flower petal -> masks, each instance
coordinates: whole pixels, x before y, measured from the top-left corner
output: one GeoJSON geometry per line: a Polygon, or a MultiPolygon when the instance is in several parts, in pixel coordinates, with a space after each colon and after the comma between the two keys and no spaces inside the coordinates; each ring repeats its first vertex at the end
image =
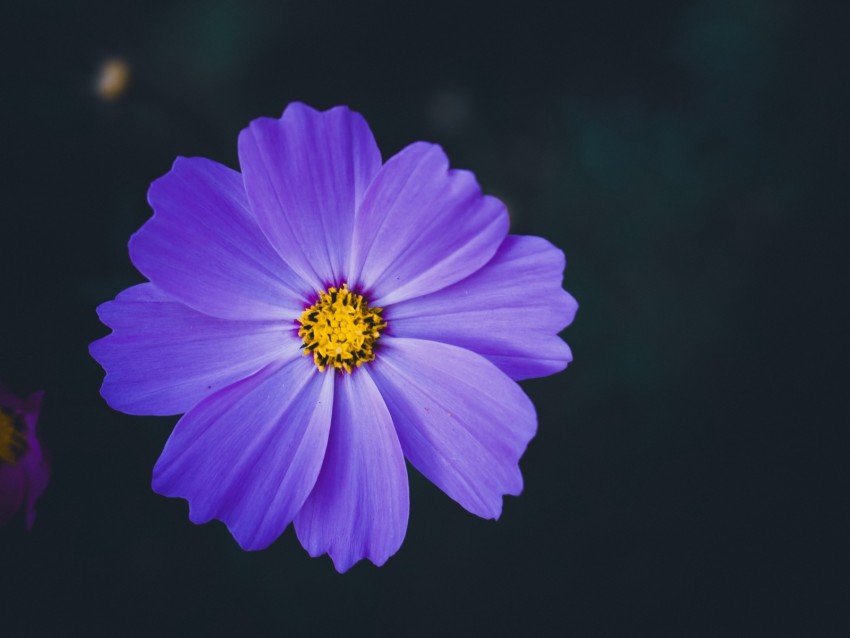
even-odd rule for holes
{"type": "Polygon", "coordinates": [[[20,508],[22,504],[26,503],[25,517],[27,530],[31,529],[35,519],[35,502],[43,494],[49,479],[49,466],[44,456],[40,442],[37,436],[37,427],[44,391],[36,391],[24,400],[11,393],[4,385],[0,384],[0,405],[13,411],[24,422],[27,447],[25,453],[13,464],[0,463],[0,526],[4,525],[20,508]]]}
{"type": "Polygon", "coordinates": [[[23,502],[26,491],[26,479],[25,470],[22,463],[18,463],[11,465],[0,463],[0,526],[5,525],[17,512],[20,508],[23,502]]]}
{"type": "Polygon", "coordinates": [[[350,375],[336,375],[336,388],[331,429],[325,461],[315,487],[294,521],[299,540],[312,557],[328,552],[338,572],[344,572],[363,557],[380,566],[399,549],[406,531],[409,509],[408,479],[402,451],[389,414],[374,382],[363,368],[350,375]]]}
{"type": "Polygon", "coordinates": [[[504,494],[518,495],[522,489],[522,478],[518,465],[519,459],[536,430],[536,416],[532,403],[519,386],[491,363],[473,352],[450,345],[421,340],[383,337],[381,350],[369,369],[392,416],[405,456],[419,471],[470,512],[485,518],[499,518],[504,494]]]}
{"type": "Polygon", "coordinates": [[[251,207],[261,227],[282,258],[317,291],[332,282],[342,283],[350,250],[354,213],[368,185],[381,166],[381,156],[369,127],[361,115],[341,106],[321,113],[299,102],[288,105],[281,119],[262,118],[255,120],[240,134],[238,143],[240,162],[251,207]]]}
{"type": "Polygon", "coordinates": [[[250,212],[240,174],[215,162],[201,158],[177,158],[170,172],[152,183],[147,197],[155,213],[129,241],[131,259],[138,269],[163,291],[200,312],[227,319],[265,319],[294,317],[304,307],[305,295],[312,292],[311,287],[296,276],[277,255],[264,236],[250,212]]]}
{"type": "Polygon", "coordinates": [[[24,418],[27,428],[27,441],[28,449],[26,454],[21,460],[26,476],[26,526],[28,530],[32,528],[36,514],[35,503],[43,494],[49,481],[50,473],[50,468],[37,435],[37,426],[44,394],[42,390],[31,394],[25,401],[25,409],[24,418]]]}
{"type": "Polygon", "coordinates": [[[97,310],[101,321],[113,329],[113,333],[91,344],[90,353],[107,370],[101,393],[111,407],[130,414],[163,415],[183,413],[204,397],[255,372],[275,359],[297,356],[301,341],[293,331],[291,324],[279,321],[230,321],[205,315],[169,298],[151,284],[142,284],[126,290],[113,301],[102,304],[97,310]]]}
{"type": "Polygon", "coordinates": [[[439,146],[418,142],[406,147],[383,166],[367,192],[357,212],[348,282],[353,287],[359,286],[368,293],[373,305],[383,306],[438,290],[457,281],[474,272],[490,260],[507,233],[509,220],[505,207],[499,200],[482,194],[472,172],[448,169],[448,160],[439,146]]]}
{"type": "Polygon", "coordinates": [[[224,522],[244,550],[264,549],[281,534],[300,508],[315,484],[326,448],[333,401],[333,375],[320,375],[309,358],[301,357],[281,366],[273,365],[212,395],[193,408],[178,423],[153,471],[153,490],[166,496],[186,498],[190,503],[190,520],[200,524],[216,518],[224,522]]]}
{"type": "Polygon", "coordinates": [[[465,279],[435,293],[402,302],[385,308],[384,317],[391,327],[393,336],[425,339],[449,343],[477,352],[494,363],[511,378],[518,380],[549,375],[565,368],[572,359],[570,348],[556,335],[572,321],[578,304],[561,286],[565,260],[561,251],[542,238],[508,235],[493,259],[478,271],[465,279]]]}

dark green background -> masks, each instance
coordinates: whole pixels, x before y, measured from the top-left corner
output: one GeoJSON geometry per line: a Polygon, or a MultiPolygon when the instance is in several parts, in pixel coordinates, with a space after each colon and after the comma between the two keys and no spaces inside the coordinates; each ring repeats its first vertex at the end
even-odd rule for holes
{"type": "Polygon", "coordinates": [[[838,441],[847,424],[847,349],[846,217],[848,78],[844,5],[767,0],[658,2],[221,2],[35,2],[5,2],[1,24],[3,201],[0,217],[0,376],[18,392],[47,391],[40,431],[53,456],[53,477],[30,535],[19,518],[0,531],[0,634],[6,636],[65,635],[74,626],[94,635],[564,635],[828,635],[846,620],[848,565],[837,550],[847,543],[846,449],[838,441]],[[188,521],[185,502],[157,497],[149,487],[151,469],[176,419],[132,417],[111,411],[97,394],[103,371],[87,355],[87,344],[106,333],[93,308],[140,279],[127,258],[126,239],[149,217],[145,189],[179,155],[202,155],[236,167],[236,135],[253,117],[276,116],[294,99],[322,108],[344,103],[365,114],[386,157],[419,138],[443,144],[454,166],[474,170],[484,189],[509,204],[515,233],[544,235],[567,253],[565,285],[581,302],[577,320],[565,333],[576,360],[563,374],[522,384],[539,409],[539,433],[521,462],[527,487],[521,498],[508,498],[499,523],[477,520],[416,474],[411,475],[411,518],[403,548],[380,570],[365,562],[339,576],[327,558],[309,559],[289,529],[268,551],[244,554],[219,523],[197,527],[188,521]],[[134,70],[130,90],[116,103],[101,102],[91,88],[100,62],[122,55],[134,70]]]}

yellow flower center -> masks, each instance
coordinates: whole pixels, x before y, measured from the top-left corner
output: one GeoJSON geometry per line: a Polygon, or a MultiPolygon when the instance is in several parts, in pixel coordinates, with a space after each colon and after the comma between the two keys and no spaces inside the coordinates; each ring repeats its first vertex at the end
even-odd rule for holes
{"type": "Polygon", "coordinates": [[[14,412],[4,407],[0,406],[0,464],[4,463],[13,464],[17,462],[27,449],[26,437],[24,431],[24,425],[14,412]]]}
{"type": "Polygon", "coordinates": [[[304,355],[312,354],[314,362],[321,372],[329,366],[351,373],[353,368],[375,359],[374,348],[382,330],[388,326],[381,316],[383,308],[370,308],[362,295],[349,291],[346,283],[339,288],[333,287],[322,293],[315,304],[305,309],[298,321],[301,325],[298,334],[303,340],[304,355]]]}

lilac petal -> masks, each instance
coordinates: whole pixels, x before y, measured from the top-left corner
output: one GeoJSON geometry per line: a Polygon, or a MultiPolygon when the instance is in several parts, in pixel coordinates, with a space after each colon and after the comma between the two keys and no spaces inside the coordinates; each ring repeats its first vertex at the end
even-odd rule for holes
{"type": "Polygon", "coordinates": [[[392,416],[405,456],[419,471],[470,512],[485,518],[499,518],[504,494],[519,495],[523,485],[518,461],[536,430],[536,415],[531,402],[518,385],[487,360],[470,351],[450,345],[420,340],[383,337],[381,350],[369,369],[392,416]]]}
{"type": "Polygon", "coordinates": [[[350,250],[354,213],[368,185],[381,166],[381,156],[370,130],[362,116],[341,106],[321,113],[304,104],[294,103],[288,106],[281,119],[260,118],[254,121],[240,134],[238,143],[240,162],[251,207],[261,227],[282,258],[316,290],[324,288],[330,282],[343,283],[350,250]]]}
{"type": "Polygon", "coordinates": [[[177,158],[170,172],[152,183],[147,197],[155,215],[131,238],[129,245],[131,259],[138,269],[162,290],[187,305],[203,313],[227,319],[258,319],[291,318],[303,309],[311,287],[297,277],[277,255],[266,239],[249,210],[242,179],[239,173],[212,161],[201,158],[177,158]]]}
{"type": "Polygon", "coordinates": [[[383,306],[438,290],[459,280],[476,271],[493,256],[508,231],[508,216],[504,205],[496,199],[482,194],[472,172],[448,169],[448,160],[439,146],[419,142],[406,147],[383,166],[368,190],[357,212],[348,281],[352,287],[359,287],[367,291],[374,305],[383,306]]]}
{"type": "Polygon", "coordinates": [[[43,494],[49,481],[50,473],[49,465],[42,449],[36,430],[44,394],[42,390],[32,394],[26,399],[24,418],[27,428],[27,441],[28,449],[26,454],[21,460],[26,476],[26,526],[28,530],[32,528],[36,517],[35,503],[43,494]]]}
{"type": "Polygon", "coordinates": [[[4,525],[16,514],[24,500],[26,489],[26,478],[25,469],[22,463],[17,463],[13,465],[0,463],[0,526],[4,525]]]}
{"type": "Polygon", "coordinates": [[[301,357],[281,366],[273,365],[212,395],[193,408],[178,423],[153,471],[153,489],[163,495],[188,499],[190,507],[190,521],[203,523],[215,518],[223,521],[243,549],[256,550],[266,548],[280,535],[293,518],[314,486],[326,450],[333,400],[333,375],[319,373],[309,358],[301,357]]]}
{"type": "Polygon", "coordinates": [[[459,282],[432,294],[408,300],[385,309],[384,316],[391,327],[393,336],[418,338],[453,344],[477,352],[494,363],[511,378],[518,380],[548,375],[561,370],[572,360],[570,348],[556,335],[572,321],[578,304],[561,286],[565,260],[561,251],[542,238],[509,235],[490,262],[474,274],[459,282]]]}
{"type": "Polygon", "coordinates": [[[129,302],[180,302],[164,292],[152,283],[146,282],[146,283],[135,285],[125,289],[118,293],[116,297],[116,301],[129,302]]]}
{"type": "Polygon", "coordinates": [[[101,305],[98,310],[101,321],[113,329],[113,333],[91,344],[90,353],[107,370],[101,393],[111,407],[130,414],[163,415],[183,413],[204,397],[255,372],[275,359],[296,357],[301,342],[288,323],[277,321],[229,321],[208,316],[170,299],[151,284],[143,284],[126,290],[113,301],[101,305]]]}
{"type": "Polygon", "coordinates": [[[374,382],[363,368],[350,375],[337,375],[333,419],[325,460],[315,487],[294,521],[299,540],[312,557],[328,552],[338,572],[344,572],[363,557],[380,566],[399,549],[406,531],[409,509],[407,473],[401,448],[389,414],[374,382]]]}

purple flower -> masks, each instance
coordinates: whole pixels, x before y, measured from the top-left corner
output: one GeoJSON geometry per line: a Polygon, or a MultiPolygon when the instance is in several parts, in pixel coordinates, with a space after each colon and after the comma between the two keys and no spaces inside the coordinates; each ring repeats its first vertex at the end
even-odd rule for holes
{"type": "Polygon", "coordinates": [[[0,384],[0,526],[5,525],[25,503],[26,525],[28,530],[32,528],[36,516],[35,505],[36,501],[43,493],[49,480],[49,467],[37,435],[37,427],[43,396],[43,391],[35,392],[25,399],[18,398],[0,384]]]}
{"type": "Polygon", "coordinates": [[[508,215],[502,202],[482,194],[472,173],[450,169],[441,147],[417,141],[385,162],[363,117],[341,106],[322,113],[295,102],[280,119],[256,119],[238,137],[240,173],[203,158],[178,158],[170,171],[151,185],[148,198],[155,214],[129,241],[131,261],[151,282],[130,288],[97,310],[113,333],[91,345],[91,353],[107,371],[101,394],[113,408],[132,414],[166,415],[183,413],[153,471],[154,491],[188,500],[193,523],[221,519],[245,550],[267,548],[292,521],[298,538],[312,557],[328,552],[340,572],[366,557],[379,566],[400,548],[409,518],[406,460],[472,514],[495,519],[500,515],[503,495],[523,490],[518,461],[537,428],[534,407],[515,381],[559,372],[572,359],[569,348],[557,335],[573,318],[577,305],[561,287],[564,254],[541,238],[508,235],[508,215]]]}

